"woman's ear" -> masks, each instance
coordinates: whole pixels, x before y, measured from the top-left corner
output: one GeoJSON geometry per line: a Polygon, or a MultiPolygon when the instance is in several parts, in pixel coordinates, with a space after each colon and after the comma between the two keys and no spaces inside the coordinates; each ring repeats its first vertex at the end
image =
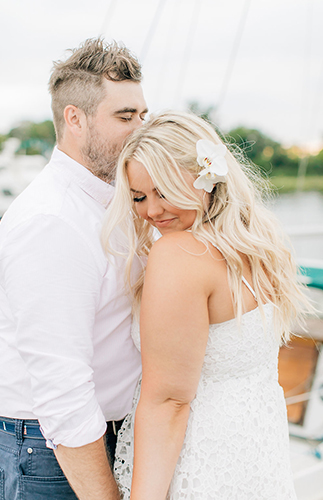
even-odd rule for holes
{"type": "Polygon", "coordinates": [[[67,105],[64,110],[64,117],[66,125],[70,132],[75,136],[80,137],[84,131],[86,124],[86,117],[84,112],[79,108],[73,105],[67,105]]]}

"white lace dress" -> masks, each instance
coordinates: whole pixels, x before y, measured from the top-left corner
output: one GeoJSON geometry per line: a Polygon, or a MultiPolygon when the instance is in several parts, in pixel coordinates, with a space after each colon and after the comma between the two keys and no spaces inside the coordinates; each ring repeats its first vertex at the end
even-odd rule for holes
{"type": "MultiPolygon", "coordinates": [[[[282,388],[278,385],[277,359],[279,347],[274,335],[272,306],[268,304],[263,307],[268,325],[265,332],[258,308],[243,315],[240,330],[235,319],[223,323],[210,325],[208,341],[200,380],[195,398],[192,403],[184,442],[167,496],[167,500],[296,500],[289,460],[289,442],[286,409],[282,388]]],[[[129,499],[132,473],[134,416],[140,390],[139,383],[134,399],[133,409],[126,419],[118,435],[115,466],[115,476],[125,499],[129,499]]],[[[133,335],[136,346],[140,349],[139,330],[133,328],[133,335]]]]}

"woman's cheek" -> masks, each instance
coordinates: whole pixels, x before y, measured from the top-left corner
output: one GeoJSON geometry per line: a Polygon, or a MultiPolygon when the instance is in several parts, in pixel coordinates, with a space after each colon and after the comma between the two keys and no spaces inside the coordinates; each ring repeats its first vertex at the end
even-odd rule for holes
{"type": "Polygon", "coordinates": [[[141,203],[137,203],[136,206],[136,210],[139,216],[139,217],[143,218],[147,220],[147,215],[146,211],[144,207],[141,203]]]}

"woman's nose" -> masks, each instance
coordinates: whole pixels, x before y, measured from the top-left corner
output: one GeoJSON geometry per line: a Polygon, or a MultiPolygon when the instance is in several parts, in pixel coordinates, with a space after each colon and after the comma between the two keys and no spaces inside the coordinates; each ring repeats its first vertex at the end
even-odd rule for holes
{"type": "Polygon", "coordinates": [[[154,199],[149,201],[148,204],[147,213],[148,217],[149,217],[153,219],[156,217],[161,216],[164,211],[163,207],[162,206],[161,200],[159,197],[158,199],[154,199]]]}

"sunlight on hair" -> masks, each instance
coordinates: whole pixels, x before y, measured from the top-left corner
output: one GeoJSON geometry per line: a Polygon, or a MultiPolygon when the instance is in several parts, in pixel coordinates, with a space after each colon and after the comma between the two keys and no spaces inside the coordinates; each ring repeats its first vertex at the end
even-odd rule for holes
{"type": "Polygon", "coordinates": [[[263,198],[270,196],[270,184],[258,172],[256,167],[248,163],[237,149],[229,145],[226,155],[228,170],[226,181],[217,183],[210,195],[210,204],[206,206],[205,197],[201,197],[199,191],[188,184],[183,174],[188,171],[195,179],[202,168],[197,162],[196,143],[202,139],[210,141],[219,146],[222,141],[210,124],[192,114],[168,111],[153,117],[129,138],[120,156],[117,171],[115,196],[105,216],[102,234],[102,242],[106,252],[116,253],[110,242],[110,237],[116,226],[120,227],[127,237],[130,246],[124,256],[127,261],[127,281],[134,297],[135,310],[139,305],[143,283],[143,272],[136,284],[130,284],[130,270],[134,256],[147,257],[154,242],[153,230],[147,221],[138,217],[131,195],[127,175],[127,165],[132,158],[143,164],[150,176],[156,189],[161,192],[169,203],[181,209],[196,210],[196,218],[190,230],[196,239],[218,248],[226,260],[236,318],[240,321],[242,314],[242,254],[248,258],[257,300],[264,322],[265,318],[262,304],[269,301],[273,303],[276,329],[282,341],[289,340],[291,323],[297,319],[301,322],[305,313],[311,309],[296,278],[296,265],[290,250],[286,246],[279,222],[265,206],[263,198]]]}

